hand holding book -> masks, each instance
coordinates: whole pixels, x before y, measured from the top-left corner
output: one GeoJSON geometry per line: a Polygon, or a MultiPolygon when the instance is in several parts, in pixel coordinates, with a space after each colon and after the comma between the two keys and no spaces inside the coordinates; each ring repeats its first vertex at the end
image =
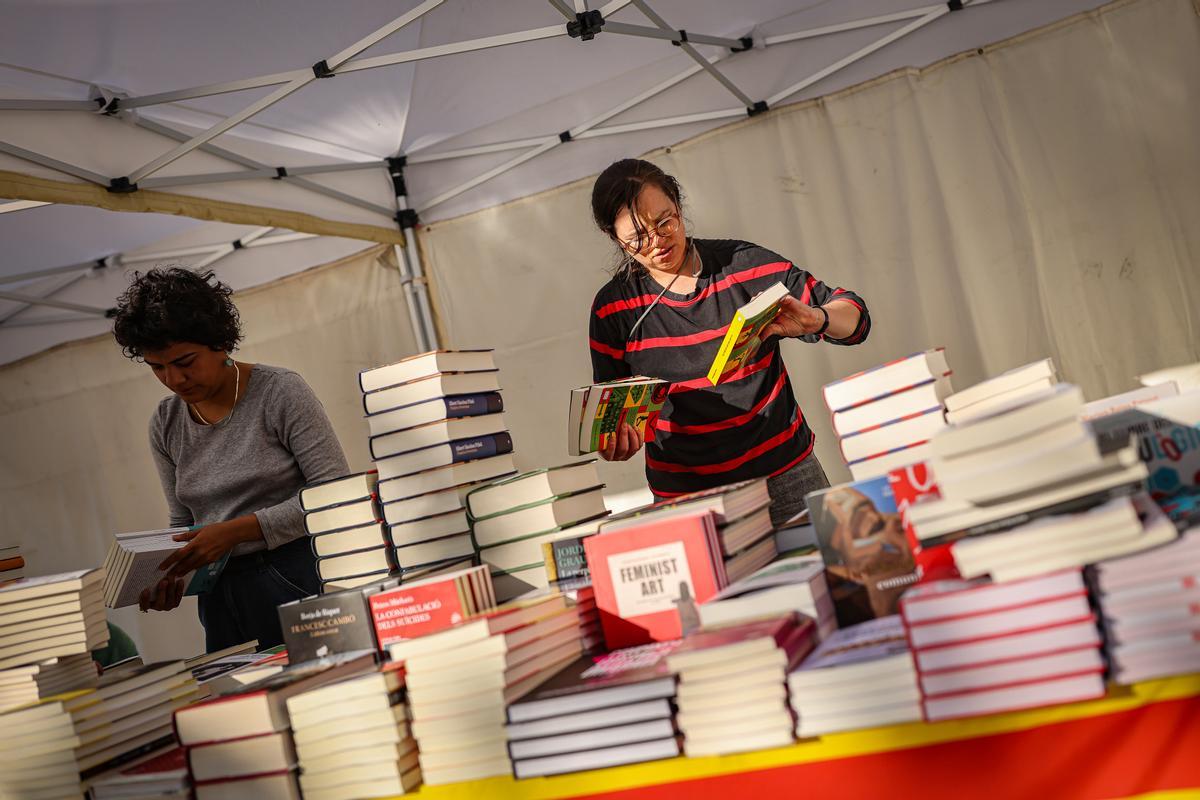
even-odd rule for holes
{"type": "Polygon", "coordinates": [[[795,337],[816,333],[826,326],[826,321],[830,318],[829,311],[823,308],[806,305],[790,294],[779,299],[778,310],[773,320],[764,327],[760,335],[761,340],[772,336],[787,337],[795,337]]]}
{"type": "Polygon", "coordinates": [[[642,433],[635,427],[627,423],[622,423],[617,429],[615,436],[610,437],[606,445],[598,451],[600,456],[607,461],[626,461],[639,451],[644,443],[642,433]]]}

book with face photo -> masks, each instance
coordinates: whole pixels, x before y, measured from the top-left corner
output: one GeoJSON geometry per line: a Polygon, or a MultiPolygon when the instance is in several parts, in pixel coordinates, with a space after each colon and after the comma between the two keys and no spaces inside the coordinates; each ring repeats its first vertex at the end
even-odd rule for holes
{"type": "Polygon", "coordinates": [[[917,579],[913,557],[906,540],[903,524],[893,491],[886,476],[840,485],[809,494],[807,501],[821,554],[830,577],[829,582],[840,626],[897,613],[899,596],[917,579]]]}

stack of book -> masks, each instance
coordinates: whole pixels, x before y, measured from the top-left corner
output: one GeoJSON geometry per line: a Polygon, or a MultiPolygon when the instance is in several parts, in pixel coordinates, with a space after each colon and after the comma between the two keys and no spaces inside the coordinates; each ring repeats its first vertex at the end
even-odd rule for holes
{"type": "MultiPolygon", "coordinates": [[[[172,553],[185,546],[186,542],[174,538],[193,529],[186,526],[115,534],[110,546],[102,569],[104,573],[103,586],[104,605],[109,608],[120,608],[138,604],[141,592],[154,587],[167,573],[158,567],[172,553]]],[[[185,577],[187,581],[183,595],[196,595],[209,590],[215,584],[229,557],[227,553],[216,561],[202,566],[185,577]]]]}
{"type": "Polygon", "coordinates": [[[0,544],[0,583],[24,577],[25,562],[18,544],[0,544]]]}
{"type": "Polygon", "coordinates": [[[1146,550],[1172,541],[1178,536],[1175,526],[1145,494],[1128,497],[1119,497],[1085,511],[1045,517],[1000,533],[961,539],[950,546],[959,574],[966,579],[988,574],[998,583],[1071,567],[1077,567],[1146,550]]]}
{"type": "Polygon", "coordinates": [[[679,642],[666,642],[619,650],[595,659],[584,657],[572,663],[528,695],[508,707],[506,734],[515,777],[523,778],[567,773],[673,757],[680,754],[671,704],[677,683],[666,667],[665,656],[679,642]]]}
{"type": "Polygon", "coordinates": [[[815,647],[816,631],[811,619],[792,614],[700,633],[687,638],[666,657],[668,669],[679,677],[677,726],[684,733],[684,750],[688,756],[718,755],[784,746],[793,742],[794,721],[788,705],[787,674],[815,647]]]}
{"type": "Polygon", "coordinates": [[[79,743],[75,752],[78,767],[85,778],[109,770],[149,751],[160,749],[173,740],[172,716],[175,711],[199,699],[200,693],[197,684],[182,661],[110,670],[103,675],[97,688],[61,696],[64,708],[70,714],[79,743]]]}
{"type": "Polygon", "coordinates": [[[1053,387],[1057,382],[1057,374],[1053,361],[1047,358],[1015,368],[963,390],[949,395],[945,398],[946,416],[947,422],[953,425],[960,425],[990,414],[997,409],[1007,406],[1015,401],[1038,395],[1053,387]]]}
{"type": "Polygon", "coordinates": [[[394,570],[391,547],[378,504],[377,490],[378,476],[373,470],[307,485],[300,491],[299,498],[304,513],[304,522],[317,562],[317,569],[323,592],[331,592],[381,580],[394,570]]]}
{"type": "Polygon", "coordinates": [[[203,701],[175,712],[175,728],[179,742],[187,748],[188,765],[197,800],[227,800],[249,798],[260,800],[298,800],[301,795],[296,776],[296,755],[286,707],[287,699],[326,684],[363,673],[375,667],[373,655],[352,658],[322,660],[300,664],[227,695],[203,701]]]}
{"type": "Polygon", "coordinates": [[[945,426],[943,400],[952,392],[950,373],[943,347],[908,356],[850,376],[827,385],[823,389],[824,399],[833,416],[833,428],[838,436],[841,451],[855,481],[885,475],[894,468],[925,460],[928,456],[928,441],[945,426]]]}
{"type": "Polygon", "coordinates": [[[397,665],[387,665],[376,671],[290,697],[286,703],[292,729],[300,774],[299,781],[305,800],[345,800],[402,795],[414,789],[421,781],[415,741],[409,730],[402,669],[397,665]]]}
{"type": "Polygon", "coordinates": [[[1083,510],[1141,490],[1148,473],[1135,448],[1125,440],[1099,438],[1078,417],[1083,401],[1077,386],[1059,384],[993,409],[990,414],[948,429],[932,439],[930,463],[940,496],[907,507],[906,517],[922,546],[1014,528],[1042,516],[1083,510]]]}
{"type": "Polygon", "coordinates": [[[590,585],[562,591],[568,598],[573,601],[575,610],[578,615],[581,639],[581,644],[584,653],[590,653],[603,649],[604,641],[599,612],[595,599],[594,589],[590,585]]]}
{"type": "MultiPolygon", "coordinates": [[[[53,658],[37,663],[14,667],[0,671],[0,712],[38,702],[43,699],[56,695],[96,687],[99,677],[90,653],[76,655],[53,658]]],[[[21,625],[20,621],[0,626],[0,634],[13,625],[21,625]]]]}
{"type": "Polygon", "coordinates": [[[43,662],[50,658],[71,656],[89,653],[106,645],[109,638],[103,603],[104,570],[93,569],[16,580],[0,585],[0,670],[43,662]]]}
{"type": "Polygon", "coordinates": [[[839,630],[823,642],[788,678],[791,706],[797,718],[796,735],[801,738],[921,720],[922,714],[917,676],[900,617],[892,614],[839,630]]]}
{"type": "Polygon", "coordinates": [[[638,431],[645,440],[653,440],[656,422],[666,399],[669,383],[660,379],[635,376],[627,378],[580,387],[571,391],[568,418],[567,442],[569,455],[576,456],[604,450],[622,425],[628,424],[638,431]]]}
{"type": "Polygon", "coordinates": [[[1105,694],[1100,640],[1081,570],[1073,569],[997,585],[983,581],[940,581],[911,588],[901,600],[901,614],[918,671],[925,719],[934,720],[974,716],[1095,698],[1105,694]]]}
{"type": "Polygon", "coordinates": [[[419,759],[424,783],[442,784],[506,774],[512,771],[504,728],[506,707],[551,677],[581,655],[578,619],[562,595],[557,593],[526,602],[516,601],[450,629],[392,645],[388,650],[394,661],[403,661],[412,720],[411,728],[419,746],[419,759]]]}
{"type": "Polygon", "coordinates": [[[370,615],[373,621],[375,642],[384,652],[395,643],[424,636],[444,630],[495,608],[496,598],[487,567],[481,565],[408,582],[397,587],[385,588],[369,596],[370,615]]]}
{"type": "Polygon", "coordinates": [[[606,643],[609,650],[657,641],[675,640],[700,626],[697,606],[716,596],[728,583],[713,510],[684,508],[658,511],[601,525],[601,533],[582,540],[606,643]]]}
{"type": "MultiPolygon", "coordinates": [[[[466,498],[471,534],[481,562],[489,565],[498,598],[501,602],[549,585],[543,544],[581,524],[588,525],[593,530],[600,519],[608,514],[602,492],[603,486],[594,460],[528,472],[473,489],[466,498]]],[[[583,531],[572,531],[570,535],[581,535],[583,531]]]]}
{"type": "Polygon", "coordinates": [[[217,659],[204,661],[194,665],[192,658],[187,662],[190,670],[206,696],[214,696],[227,693],[283,670],[289,662],[286,645],[280,645],[255,653],[252,648],[258,644],[252,641],[250,652],[240,650],[247,645],[236,646],[238,651],[223,654],[217,659]]]}
{"type": "Polygon", "coordinates": [[[183,747],[173,746],[166,750],[146,757],[127,766],[91,780],[89,790],[93,800],[188,800],[191,796],[187,769],[186,752],[183,747]]]}
{"type": "Polygon", "coordinates": [[[80,741],[74,730],[71,718],[62,702],[48,701],[43,703],[0,714],[0,796],[8,798],[82,798],[84,790],[75,756],[75,749],[80,741]]]}
{"type": "Polygon", "coordinates": [[[797,556],[772,563],[749,576],[728,586],[713,598],[699,606],[700,622],[705,629],[794,612],[798,612],[816,621],[818,638],[823,640],[838,628],[833,602],[827,587],[824,564],[818,556],[797,556]]]}
{"type": "Polygon", "coordinates": [[[1200,671],[1200,588],[1197,583],[1200,572],[1200,528],[1192,528],[1175,542],[1153,550],[1096,565],[1092,571],[1092,583],[1103,621],[1106,651],[1113,681],[1121,685],[1154,678],[1200,671]]]}
{"type": "MultiPolygon", "coordinates": [[[[688,512],[707,509],[713,512],[725,570],[728,583],[741,580],[773,560],[778,554],[769,507],[771,501],[765,479],[751,479],[742,482],[686,494],[655,504],[653,513],[688,512]]],[[[601,526],[607,531],[609,526],[601,526]]]]}
{"type": "Polygon", "coordinates": [[[433,351],[360,373],[359,380],[370,435],[369,448],[379,474],[378,494],[393,549],[394,562],[404,578],[422,575],[463,563],[474,556],[465,509],[465,495],[476,486],[514,472],[512,439],[507,431],[496,366],[491,350],[433,351]]]}

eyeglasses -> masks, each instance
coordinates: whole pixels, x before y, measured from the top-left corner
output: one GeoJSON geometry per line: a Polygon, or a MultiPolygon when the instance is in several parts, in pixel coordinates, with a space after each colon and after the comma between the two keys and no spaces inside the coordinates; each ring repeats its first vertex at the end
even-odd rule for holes
{"type": "Polygon", "coordinates": [[[655,239],[667,239],[678,231],[680,224],[678,213],[673,213],[660,220],[635,241],[617,240],[622,249],[632,254],[645,254],[652,250],[652,244],[655,239]]]}

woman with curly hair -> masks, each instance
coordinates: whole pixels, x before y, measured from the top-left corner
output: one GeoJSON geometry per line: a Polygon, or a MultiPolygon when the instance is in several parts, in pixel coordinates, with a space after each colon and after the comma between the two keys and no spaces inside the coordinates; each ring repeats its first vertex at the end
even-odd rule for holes
{"type": "Polygon", "coordinates": [[[188,543],[162,562],[168,576],[141,596],[141,609],[170,610],[179,605],[184,588],[183,575],[231,554],[214,588],[197,599],[208,652],[254,639],[264,648],[282,642],[276,606],[319,591],[313,556],[305,532],[297,492],[306,483],[337,477],[349,471],[343,452],[321,404],[303,378],[288,369],[238,361],[231,356],[242,338],[241,322],[228,286],[214,279],[214,274],[175,267],[137,274],[117,305],[113,334],[127,357],[144,362],[172,394],[161,401],[149,423],[150,445],[169,508],[171,525],[195,528],[174,538],[188,543]]]}

